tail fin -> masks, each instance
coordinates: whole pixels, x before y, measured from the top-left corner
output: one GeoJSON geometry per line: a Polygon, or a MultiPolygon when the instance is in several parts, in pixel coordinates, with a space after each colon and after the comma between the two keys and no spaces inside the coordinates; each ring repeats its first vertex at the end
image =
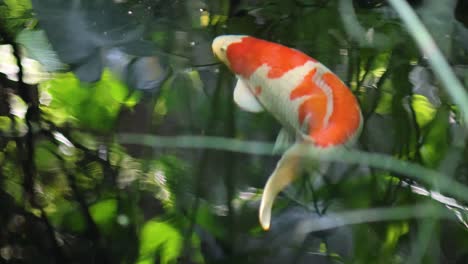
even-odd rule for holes
{"type": "Polygon", "coordinates": [[[273,203],[279,192],[280,192],[296,178],[300,169],[300,163],[302,159],[302,154],[304,150],[304,144],[300,143],[296,143],[286,151],[277,165],[275,170],[270,176],[264,188],[259,213],[259,220],[261,225],[264,230],[268,230],[270,228],[271,214],[273,203]]]}

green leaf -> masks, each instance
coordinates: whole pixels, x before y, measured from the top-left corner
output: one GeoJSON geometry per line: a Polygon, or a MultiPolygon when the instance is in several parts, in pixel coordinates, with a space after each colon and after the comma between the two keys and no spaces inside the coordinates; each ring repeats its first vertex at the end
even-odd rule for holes
{"type": "Polygon", "coordinates": [[[78,205],[73,205],[66,208],[61,208],[61,210],[58,210],[56,214],[54,215],[53,215],[52,219],[60,219],[61,221],[57,220],[55,221],[60,223],[62,227],[68,230],[75,232],[83,232],[86,228],[86,222],[82,214],[81,209],[80,211],[78,205]],[[66,209],[66,212],[62,212],[65,211],[66,209]]]}
{"type": "MultiPolygon", "coordinates": [[[[92,205],[88,208],[90,214],[93,220],[103,233],[108,234],[112,231],[112,226],[114,225],[117,214],[117,200],[113,199],[107,199],[98,202],[92,205]]],[[[60,223],[59,219],[61,218],[61,223],[65,228],[75,232],[83,232],[86,228],[86,221],[84,217],[82,212],[77,205],[71,207],[68,203],[67,206],[68,212],[64,213],[65,208],[61,208],[62,212],[58,211],[53,215],[54,222],[60,223]]]]}
{"type": "Polygon", "coordinates": [[[160,256],[161,258],[159,263],[165,264],[166,263],[173,263],[181,253],[182,248],[183,238],[177,229],[167,222],[156,219],[149,221],[143,226],[140,235],[140,255],[137,264],[147,264],[156,263],[155,256],[157,252],[160,252],[160,256]]]}
{"type": "Polygon", "coordinates": [[[31,58],[36,60],[43,65],[45,70],[54,72],[63,70],[67,68],[67,66],[61,62],[56,53],[52,48],[43,30],[26,30],[21,31],[17,36],[16,41],[20,44],[26,49],[28,54],[31,58]]]}
{"type": "Polygon", "coordinates": [[[117,199],[110,199],[106,200],[100,201],[94,204],[89,208],[91,216],[96,224],[100,227],[101,231],[107,234],[112,231],[112,227],[115,222],[117,215],[117,199]]]}
{"type": "Polygon", "coordinates": [[[0,4],[3,4],[0,7],[0,18],[5,18],[6,18],[4,22],[2,19],[1,23],[5,23],[7,28],[11,30],[14,33],[18,31],[23,28],[27,22],[33,18],[31,11],[32,6],[30,0],[3,0],[0,4]]]}
{"type": "Polygon", "coordinates": [[[197,211],[196,218],[196,223],[200,225],[203,229],[208,231],[215,236],[219,238],[222,238],[226,236],[228,232],[223,226],[222,220],[221,217],[217,217],[212,211],[214,210],[208,205],[204,204],[200,204],[200,205],[197,211]]]}
{"type": "Polygon", "coordinates": [[[436,111],[435,107],[431,104],[427,97],[417,94],[415,94],[411,97],[413,98],[412,102],[412,106],[414,110],[416,116],[416,120],[419,126],[419,127],[423,127],[429,123],[434,117],[436,115],[436,111]]]}
{"type": "Polygon", "coordinates": [[[440,162],[446,154],[449,147],[449,112],[444,109],[440,109],[435,115],[432,122],[427,126],[427,131],[424,137],[424,142],[420,150],[422,158],[427,167],[436,168],[440,162]]]}
{"type": "Polygon", "coordinates": [[[398,242],[401,238],[403,236],[409,232],[410,228],[408,222],[403,222],[399,223],[394,223],[389,225],[387,229],[386,239],[385,240],[383,246],[384,251],[389,251],[389,255],[391,253],[398,244],[398,242]]]}
{"type": "Polygon", "coordinates": [[[135,104],[137,100],[134,96],[127,98],[128,90],[123,84],[107,71],[105,71],[102,80],[93,85],[83,85],[74,75],[70,74],[57,75],[57,77],[48,81],[42,83],[41,87],[51,95],[52,100],[48,108],[44,108],[44,112],[48,114],[50,119],[57,124],[68,122],[77,124],[83,128],[103,132],[112,130],[120,109],[124,105],[131,106],[135,104]]]}

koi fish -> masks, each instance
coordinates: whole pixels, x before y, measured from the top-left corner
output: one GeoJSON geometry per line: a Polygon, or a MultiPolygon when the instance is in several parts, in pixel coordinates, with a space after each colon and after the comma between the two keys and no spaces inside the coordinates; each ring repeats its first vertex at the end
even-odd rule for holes
{"type": "Polygon", "coordinates": [[[267,181],[262,196],[259,212],[259,221],[264,230],[270,229],[271,213],[274,200],[281,190],[291,183],[297,176],[303,162],[302,154],[310,147],[326,151],[352,143],[360,133],[362,125],[362,116],[358,102],[349,89],[339,78],[321,63],[299,51],[282,45],[243,35],[225,35],[215,38],[212,44],[212,49],[216,57],[221,61],[237,76],[238,80],[234,90],[234,100],[241,109],[252,112],[268,111],[279,121],[284,128],[278,137],[277,144],[281,144],[283,139],[292,136],[296,139],[295,143],[285,152],[267,181]]]}

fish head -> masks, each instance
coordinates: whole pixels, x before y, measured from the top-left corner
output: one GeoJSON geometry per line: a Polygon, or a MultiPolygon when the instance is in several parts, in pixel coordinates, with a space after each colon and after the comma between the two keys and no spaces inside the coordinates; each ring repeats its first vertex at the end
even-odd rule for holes
{"type": "Polygon", "coordinates": [[[314,61],[312,58],[297,50],[272,42],[267,41],[249,36],[243,35],[224,35],[215,38],[212,44],[212,48],[215,56],[227,66],[233,73],[246,79],[250,79],[251,75],[264,65],[268,70],[267,76],[261,76],[261,78],[271,79],[280,77],[287,72],[299,66],[303,65],[308,61],[314,61]]]}
{"type": "Polygon", "coordinates": [[[230,62],[227,54],[228,48],[231,44],[236,43],[241,43],[243,38],[248,37],[245,35],[223,35],[215,38],[212,43],[212,50],[215,56],[222,62],[229,67],[230,67],[230,62]]]}

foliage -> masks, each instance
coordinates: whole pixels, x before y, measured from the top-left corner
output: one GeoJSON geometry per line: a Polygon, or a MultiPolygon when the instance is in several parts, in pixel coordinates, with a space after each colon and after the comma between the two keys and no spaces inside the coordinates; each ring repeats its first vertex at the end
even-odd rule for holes
{"type": "MultiPolygon", "coordinates": [[[[0,262],[13,263],[325,263],[465,263],[468,259],[467,207],[468,159],[464,105],[457,105],[450,91],[429,65],[430,54],[422,52],[394,9],[384,1],[344,0],[194,1],[110,1],[0,0],[0,211],[0,262]],[[328,158],[333,163],[317,179],[306,173],[283,193],[274,208],[272,230],[265,232],[259,228],[257,213],[261,188],[279,158],[269,153],[280,127],[268,113],[251,114],[239,110],[231,100],[235,77],[212,56],[211,41],[220,34],[247,34],[284,44],[303,51],[325,64],[342,78],[359,100],[365,121],[356,149],[328,158]]],[[[464,1],[409,1],[429,31],[462,85],[468,88],[468,30],[463,12],[464,1]]]]}

